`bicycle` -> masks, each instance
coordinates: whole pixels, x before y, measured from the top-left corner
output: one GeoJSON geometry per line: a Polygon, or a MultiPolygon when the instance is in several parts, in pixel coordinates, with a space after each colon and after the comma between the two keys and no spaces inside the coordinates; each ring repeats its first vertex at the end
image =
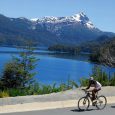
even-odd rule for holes
{"type": "Polygon", "coordinates": [[[95,105],[92,106],[96,106],[97,109],[101,110],[105,108],[107,103],[107,101],[106,97],[102,95],[98,96],[98,92],[97,91],[95,102],[92,101],[92,93],[91,95],[90,91],[87,91],[84,89],[81,90],[85,91],[86,96],[83,97],[79,99],[78,104],[78,109],[81,110],[88,110],[89,106],[90,106],[90,102],[93,102],[91,103],[95,105]]]}

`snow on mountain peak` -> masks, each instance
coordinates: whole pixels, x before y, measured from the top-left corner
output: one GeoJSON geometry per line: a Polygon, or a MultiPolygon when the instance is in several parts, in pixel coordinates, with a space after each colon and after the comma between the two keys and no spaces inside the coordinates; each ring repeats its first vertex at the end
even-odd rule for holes
{"type": "Polygon", "coordinates": [[[82,12],[79,13],[72,16],[76,21],[81,22],[85,22],[89,21],[89,18],[82,12]]]}
{"type": "Polygon", "coordinates": [[[95,28],[93,24],[89,19],[85,13],[84,12],[80,12],[80,13],[73,15],[72,18],[78,22],[79,22],[85,25],[89,28],[95,28]]]}
{"type": "Polygon", "coordinates": [[[38,18],[29,19],[32,21],[35,22],[39,19],[38,18]]]}
{"type": "Polygon", "coordinates": [[[89,28],[95,28],[93,24],[89,19],[84,12],[79,12],[81,13],[78,13],[72,16],[64,17],[59,17],[47,16],[40,19],[38,18],[31,19],[31,21],[39,23],[54,23],[69,22],[79,23],[83,24],[89,28]]]}

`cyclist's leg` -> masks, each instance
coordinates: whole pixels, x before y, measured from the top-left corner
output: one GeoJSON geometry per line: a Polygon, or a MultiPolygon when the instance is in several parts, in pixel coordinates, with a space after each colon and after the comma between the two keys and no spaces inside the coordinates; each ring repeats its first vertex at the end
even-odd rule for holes
{"type": "Polygon", "coordinates": [[[92,91],[92,105],[95,106],[96,102],[96,93],[98,93],[98,91],[95,87],[92,91]]]}
{"type": "Polygon", "coordinates": [[[92,91],[92,101],[95,100],[98,93],[99,90],[100,92],[101,88],[94,88],[92,91]]]}
{"type": "Polygon", "coordinates": [[[96,94],[98,91],[95,87],[92,91],[92,101],[96,99],[96,94]]]}

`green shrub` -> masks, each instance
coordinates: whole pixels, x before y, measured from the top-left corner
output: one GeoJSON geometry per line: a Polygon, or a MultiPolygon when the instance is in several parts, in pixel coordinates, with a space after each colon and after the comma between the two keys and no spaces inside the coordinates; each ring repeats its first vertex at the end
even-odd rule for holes
{"type": "Polygon", "coordinates": [[[10,97],[9,94],[9,92],[7,91],[0,91],[0,98],[10,97]]]}
{"type": "Polygon", "coordinates": [[[84,87],[88,86],[89,81],[87,80],[89,79],[84,78],[80,78],[80,86],[86,86],[84,87]]]}
{"type": "Polygon", "coordinates": [[[115,73],[110,80],[110,86],[115,86],[115,73]]]}

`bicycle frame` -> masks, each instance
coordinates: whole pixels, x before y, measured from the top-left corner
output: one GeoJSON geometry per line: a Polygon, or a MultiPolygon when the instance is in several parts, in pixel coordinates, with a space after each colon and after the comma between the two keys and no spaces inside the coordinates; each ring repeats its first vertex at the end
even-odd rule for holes
{"type": "MultiPolygon", "coordinates": [[[[90,99],[92,103],[92,94],[90,92],[92,91],[85,91],[86,96],[85,97],[90,99]]],[[[98,96],[98,91],[95,95],[96,99],[98,96]]]]}
{"type": "Polygon", "coordinates": [[[90,98],[91,102],[92,100],[92,94],[90,92],[86,91],[85,92],[86,96],[84,97],[89,98],[90,98]]]}

